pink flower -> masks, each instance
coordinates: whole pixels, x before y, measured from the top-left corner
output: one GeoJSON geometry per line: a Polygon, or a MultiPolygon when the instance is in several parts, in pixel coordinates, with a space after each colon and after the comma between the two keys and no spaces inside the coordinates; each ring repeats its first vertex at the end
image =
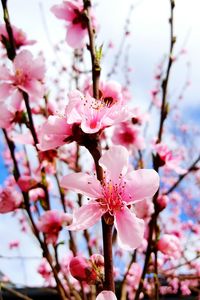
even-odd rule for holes
{"type": "Polygon", "coordinates": [[[129,119],[132,117],[132,113],[130,111],[123,103],[120,99],[113,98],[112,96],[99,99],[99,100],[95,99],[88,94],[85,96],[77,90],[69,94],[69,102],[66,108],[66,116],[68,124],[73,124],[75,123],[80,124],[81,129],[86,133],[95,133],[104,128],[118,123],[129,119]]]}
{"type": "MultiPolygon", "coordinates": [[[[110,81],[106,82],[100,81],[99,88],[99,100],[100,100],[108,106],[110,106],[118,102],[118,103],[123,101],[123,91],[122,87],[118,82],[114,81],[110,81]]],[[[89,92],[90,96],[93,96],[93,87],[90,83],[88,87],[87,85],[84,91],[85,93],[89,92]]]]}
{"type": "Polygon", "coordinates": [[[160,166],[164,166],[168,169],[173,170],[177,173],[179,174],[183,174],[187,171],[179,166],[179,165],[181,161],[181,156],[179,155],[173,155],[173,151],[169,150],[168,146],[163,143],[158,143],[154,145],[154,148],[158,155],[160,159],[160,166]]]}
{"type": "Polygon", "coordinates": [[[179,258],[181,254],[181,250],[180,239],[175,236],[176,235],[164,234],[159,240],[157,244],[157,249],[161,251],[162,253],[175,258],[179,258]]]}
{"type": "Polygon", "coordinates": [[[72,126],[68,124],[67,123],[65,118],[64,117],[54,116],[49,116],[47,121],[42,125],[39,131],[39,142],[40,142],[37,146],[39,150],[44,151],[45,151],[56,148],[56,147],[61,146],[67,143],[67,141],[72,135],[72,126]]]}
{"type": "Polygon", "coordinates": [[[67,227],[70,230],[83,230],[92,226],[97,223],[101,216],[107,213],[112,217],[114,217],[114,223],[118,233],[118,241],[122,248],[129,250],[138,247],[142,242],[144,231],[144,221],[136,217],[135,213],[127,207],[136,201],[144,199],[146,197],[152,197],[158,189],[159,183],[159,175],[153,170],[147,170],[143,169],[134,171],[129,171],[128,156],[128,152],[123,146],[114,146],[107,151],[106,151],[99,161],[100,164],[104,171],[104,178],[102,182],[98,181],[96,177],[81,173],[76,173],[65,176],[61,181],[61,186],[65,188],[71,189],[93,199],[75,211],[73,217],[73,221],[71,225],[67,227]]]}
{"type": "Polygon", "coordinates": [[[140,278],[142,273],[142,269],[140,265],[137,263],[132,263],[132,264],[128,272],[126,282],[127,280],[127,291],[130,299],[133,299],[135,295],[135,293],[138,288],[139,282],[140,282],[140,278]]]}
{"type": "Polygon", "coordinates": [[[51,243],[56,244],[60,230],[61,230],[63,225],[69,224],[71,221],[71,216],[68,214],[66,214],[56,210],[50,210],[52,211],[47,211],[41,216],[37,226],[39,230],[43,232],[46,236],[46,239],[47,243],[51,243]]]}
{"type": "Polygon", "coordinates": [[[143,137],[140,136],[140,131],[138,127],[134,125],[129,122],[123,122],[116,126],[116,127],[113,133],[112,141],[113,143],[118,145],[122,145],[128,149],[133,149],[140,150],[144,149],[145,145],[145,143],[143,137]]]}
{"type": "Polygon", "coordinates": [[[31,189],[35,187],[38,183],[39,181],[35,179],[30,176],[26,175],[21,176],[18,180],[17,183],[21,190],[21,191],[26,192],[27,192],[31,189]]]}
{"type": "Polygon", "coordinates": [[[29,196],[31,201],[36,202],[36,201],[45,199],[45,194],[44,189],[40,188],[35,188],[29,191],[29,196]]]}
{"type": "Polygon", "coordinates": [[[52,273],[51,269],[48,263],[45,258],[43,258],[40,264],[37,269],[37,271],[44,279],[47,283],[51,285],[52,283],[53,276],[52,273]]]}
{"type": "MultiPolygon", "coordinates": [[[[51,8],[51,10],[57,18],[65,20],[67,23],[67,29],[66,40],[69,45],[73,48],[80,48],[84,46],[84,42],[85,38],[87,35],[87,24],[88,22],[87,17],[84,11],[83,3],[84,2],[80,0],[74,1],[76,0],[73,0],[69,1],[63,1],[63,3],[59,5],[56,5],[51,8]]],[[[95,20],[93,14],[92,16],[92,24],[94,28],[95,26],[95,20]]]]}
{"type": "Polygon", "coordinates": [[[6,187],[2,189],[1,188],[0,195],[0,213],[7,213],[13,211],[18,208],[21,204],[22,202],[22,198],[21,194],[20,194],[14,189],[10,187],[6,187]]]}
{"type": "Polygon", "coordinates": [[[40,57],[34,59],[30,51],[26,50],[22,50],[19,54],[17,54],[13,62],[13,72],[10,72],[8,68],[4,66],[0,66],[0,99],[10,96],[12,96],[14,102],[19,102],[19,98],[22,98],[19,92],[21,90],[27,93],[32,97],[37,99],[43,97],[44,93],[43,79],[44,77],[45,68],[43,59],[40,57]]]}
{"type": "MultiPolygon", "coordinates": [[[[12,24],[12,29],[15,45],[15,46],[17,49],[21,47],[21,46],[32,45],[36,43],[36,41],[32,40],[28,40],[25,33],[20,29],[13,25],[12,24]]],[[[4,24],[1,24],[0,27],[0,41],[4,44],[5,44],[3,38],[3,37],[7,39],[5,40],[9,40],[8,35],[6,28],[4,24]]]]}
{"type": "Polygon", "coordinates": [[[11,249],[11,250],[15,248],[18,248],[20,244],[19,240],[14,240],[10,242],[9,245],[9,249],[11,249]]]}
{"type": "Polygon", "coordinates": [[[107,291],[105,290],[101,292],[96,298],[96,300],[117,300],[116,296],[115,295],[112,291],[107,291]]]}

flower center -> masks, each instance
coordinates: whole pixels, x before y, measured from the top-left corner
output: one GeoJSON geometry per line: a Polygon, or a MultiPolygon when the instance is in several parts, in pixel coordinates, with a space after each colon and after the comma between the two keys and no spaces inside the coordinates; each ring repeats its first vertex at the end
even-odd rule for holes
{"type": "Polygon", "coordinates": [[[101,199],[100,200],[100,204],[103,210],[104,210],[110,213],[110,215],[114,215],[116,213],[115,212],[123,210],[125,203],[123,200],[124,193],[125,189],[126,182],[119,181],[119,183],[117,183],[113,184],[111,180],[107,181],[104,180],[102,184],[102,188],[103,190],[102,192],[104,197],[101,199]]]}
{"type": "Polygon", "coordinates": [[[27,79],[27,75],[23,73],[23,70],[19,69],[17,69],[15,73],[15,84],[16,86],[23,85],[25,84],[23,83],[25,83],[27,79]]]}
{"type": "Polygon", "coordinates": [[[83,30],[87,28],[88,20],[88,18],[84,12],[85,11],[79,11],[78,9],[74,9],[74,12],[76,16],[75,17],[73,20],[73,24],[80,24],[83,30]]]}

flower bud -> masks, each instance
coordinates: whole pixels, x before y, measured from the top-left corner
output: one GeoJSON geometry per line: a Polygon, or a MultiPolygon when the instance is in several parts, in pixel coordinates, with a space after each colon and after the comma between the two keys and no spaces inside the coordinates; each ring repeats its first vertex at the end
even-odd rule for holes
{"type": "Polygon", "coordinates": [[[91,284],[96,281],[97,277],[97,275],[91,264],[89,260],[85,258],[80,256],[75,256],[77,257],[73,257],[70,262],[69,265],[70,272],[73,277],[80,281],[85,281],[89,284],[91,284]]]}
{"type": "Polygon", "coordinates": [[[164,195],[159,195],[161,196],[158,196],[157,200],[157,204],[159,211],[161,211],[165,209],[169,201],[169,200],[168,196],[164,195]]]}

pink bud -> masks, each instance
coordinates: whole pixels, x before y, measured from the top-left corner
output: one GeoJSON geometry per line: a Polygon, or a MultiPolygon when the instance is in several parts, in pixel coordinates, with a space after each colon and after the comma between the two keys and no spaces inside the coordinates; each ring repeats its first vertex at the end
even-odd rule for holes
{"type": "Polygon", "coordinates": [[[164,195],[160,195],[159,197],[158,195],[157,202],[157,203],[159,211],[161,211],[165,209],[169,201],[169,200],[168,196],[164,195]]]}
{"type": "Polygon", "coordinates": [[[80,281],[86,281],[87,283],[91,283],[95,281],[97,276],[91,265],[91,263],[86,258],[79,256],[75,256],[77,257],[73,257],[70,262],[69,265],[70,272],[73,277],[80,281]]]}
{"type": "Polygon", "coordinates": [[[181,254],[181,248],[180,241],[175,235],[165,234],[160,238],[160,239],[157,244],[157,249],[161,251],[164,254],[175,258],[179,258],[181,254]]]}

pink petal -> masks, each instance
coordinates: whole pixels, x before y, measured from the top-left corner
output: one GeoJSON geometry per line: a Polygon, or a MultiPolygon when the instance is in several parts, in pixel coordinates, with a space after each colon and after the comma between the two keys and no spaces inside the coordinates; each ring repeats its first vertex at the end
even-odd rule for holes
{"type": "Polygon", "coordinates": [[[16,70],[20,69],[21,70],[26,70],[28,71],[32,61],[33,61],[33,56],[31,52],[27,50],[22,50],[21,52],[17,54],[14,60],[14,69],[16,70]]]}
{"type": "Polygon", "coordinates": [[[33,78],[26,83],[22,85],[18,85],[19,89],[20,88],[29,94],[29,96],[31,96],[37,98],[42,98],[45,92],[45,88],[43,84],[41,82],[34,78],[33,78]]]}
{"type": "Polygon", "coordinates": [[[66,40],[69,46],[73,48],[82,48],[84,45],[84,39],[87,34],[87,30],[82,28],[80,24],[70,24],[68,28],[66,36],[66,40]]]}
{"type": "Polygon", "coordinates": [[[126,202],[131,203],[135,201],[136,200],[140,200],[146,198],[146,197],[151,198],[155,194],[158,189],[159,185],[159,176],[157,172],[152,169],[139,169],[141,170],[132,171],[125,176],[126,187],[126,191],[127,199],[125,197],[124,199],[126,202]]]}
{"type": "Polygon", "coordinates": [[[9,128],[14,117],[14,115],[11,111],[6,105],[5,102],[0,102],[0,112],[1,110],[0,119],[0,127],[3,128],[9,128]]]}
{"type": "Polygon", "coordinates": [[[66,120],[65,117],[53,116],[49,116],[47,121],[42,125],[39,131],[39,142],[40,142],[37,146],[39,150],[44,151],[51,150],[49,149],[54,149],[59,146],[66,144],[66,139],[72,135],[72,130],[71,125],[66,124],[66,120]]]}
{"type": "Polygon", "coordinates": [[[67,226],[67,229],[70,230],[84,230],[92,226],[98,222],[101,217],[104,213],[103,209],[102,211],[99,204],[97,201],[92,200],[87,203],[76,210],[75,211],[73,215],[73,221],[71,225],[67,226]]]}
{"type": "Polygon", "coordinates": [[[10,78],[10,72],[8,68],[4,66],[0,66],[0,80],[9,80],[10,78]]]}
{"type": "Polygon", "coordinates": [[[118,240],[119,244],[123,249],[128,250],[132,250],[138,247],[142,242],[144,234],[144,221],[141,219],[137,218],[135,214],[132,212],[126,207],[124,207],[124,209],[115,213],[115,219],[114,223],[118,233],[118,240]]]}
{"type": "Polygon", "coordinates": [[[1,100],[5,100],[6,97],[10,97],[9,96],[12,92],[14,89],[12,85],[8,83],[1,83],[0,86],[0,98],[1,100]]]}
{"type": "Polygon", "coordinates": [[[15,90],[11,97],[11,101],[12,107],[13,112],[20,111],[23,109],[23,105],[22,98],[23,100],[22,96],[21,92],[20,92],[17,90],[15,90]]]}
{"type": "Polygon", "coordinates": [[[116,296],[115,295],[112,291],[107,291],[105,290],[101,292],[96,298],[96,300],[117,300],[116,296]]]}
{"type": "Polygon", "coordinates": [[[86,174],[79,172],[81,173],[74,173],[64,176],[61,181],[61,186],[64,188],[70,189],[78,193],[80,193],[88,197],[92,198],[97,199],[102,197],[101,186],[100,182],[93,176],[86,174]]]}
{"type": "Polygon", "coordinates": [[[27,132],[22,134],[18,133],[15,133],[10,135],[11,140],[15,142],[16,143],[28,145],[34,145],[33,137],[32,136],[30,132],[27,132]]]}
{"type": "Polygon", "coordinates": [[[51,11],[57,18],[62,19],[66,21],[72,22],[75,17],[74,9],[77,9],[77,7],[74,3],[67,1],[65,2],[64,2],[60,5],[54,5],[51,9],[51,11]]]}
{"type": "Polygon", "coordinates": [[[119,179],[120,173],[123,177],[125,175],[128,169],[128,162],[129,156],[128,152],[126,148],[122,146],[116,145],[117,146],[113,146],[103,154],[99,161],[99,163],[103,168],[109,176],[113,181],[118,181],[119,179]]]}

